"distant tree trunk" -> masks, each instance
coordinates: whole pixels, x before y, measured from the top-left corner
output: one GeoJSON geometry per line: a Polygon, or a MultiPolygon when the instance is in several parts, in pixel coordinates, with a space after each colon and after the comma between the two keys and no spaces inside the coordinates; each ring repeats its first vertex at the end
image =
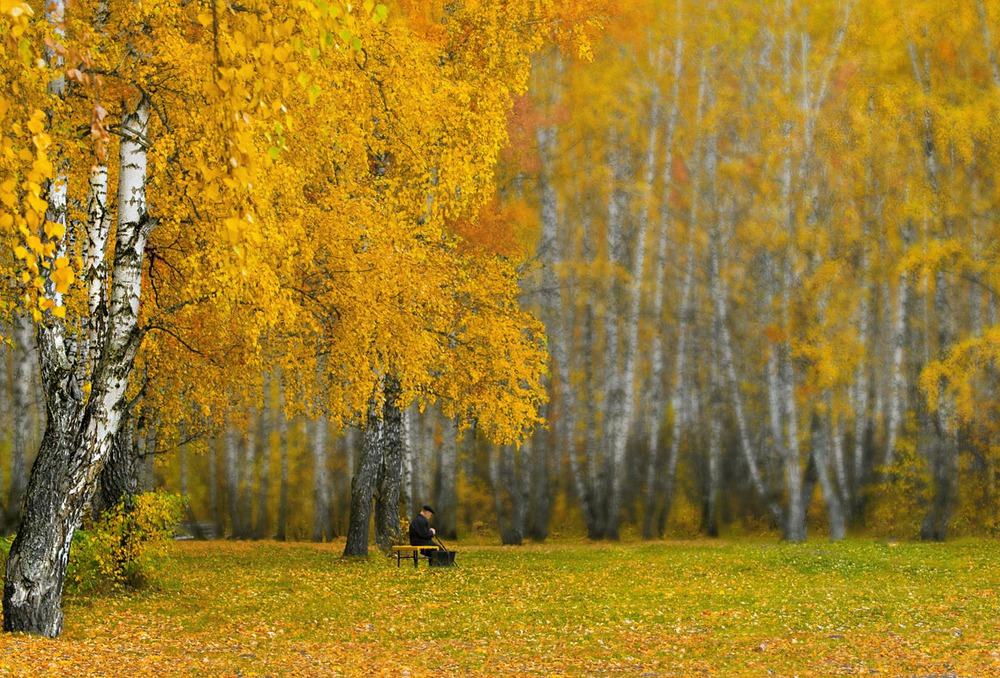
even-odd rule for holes
{"type": "Polygon", "coordinates": [[[313,523],[312,540],[317,543],[335,538],[331,517],[331,513],[326,445],[328,434],[328,422],[323,414],[319,413],[312,427],[311,447],[313,462],[313,523]]]}
{"type": "Polygon", "coordinates": [[[454,539],[458,536],[456,530],[457,508],[456,481],[457,465],[457,432],[453,419],[443,415],[440,420],[442,429],[441,435],[442,439],[439,457],[438,490],[434,505],[436,529],[437,535],[446,539],[454,539]]]}
{"type": "MultiPolygon", "coordinates": [[[[552,435],[559,458],[567,460],[570,467],[572,482],[583,514],[589,526],[593,525],[594,505],[581,468],[575,443],[576,400],[571,380],[570,323],[566,321],[570,310],[563,296],[558,270],[565,260],[560,229],[559,200],[556,184],[556,164],[558,149],[557,127],[553,124],[539,125],[536,130],[536,141],[540,166],[537,176],[541,233],[537,254],[542,267],[540,317],[545,324],[551,358],[553,379],[550,387],[553,397],[549,411],[555,422],[552,435]]],[[[558,107],[561,92],[558,82],[563,70],[559,56],[535,65],[534,73],[548,73],[550,77],[544,90],[548,98],[540,105],[552,112],[558,107]]]]}
{"type": "MultiPolygon", "coordinates": [[[[942,541],[946,539],[950,520],[958,501],[958,435],[953,398],[949,392],[945,381],[942,377],[939,396],[933,414],[928,413],[923,417],[932,424],[925,427],[926,451],[933,481],[933,496],[922,523],[920,535],[924,541],[942,541]]],[[[944,271],[937,271],[935,283],[934,308],[937,325],[937,341],[939,354],[944,355],[953,342],[954,330],[949,302],[952,297],[951,288],[944,271]]]]}
{"type": "Polygon", "coordinates": [[[728,305],[724,283],[721,272],[722,268],[720,235],[718,224],[714,224],[709,237],[709,282],[711,301],[713,312],[713,336],[718,345],[718,354],[721,360],[720,370],[727,388],[737,426],[740,447],[751,485],[758,496],[765,502],[774,518],[784,524],[783,511],[770,492],[760,469],[759,454],[752,438],[743,402],[739,376],[737,372],[731,334],[728,327],[728,305]]]}
{"type": "MultiPolygon", "coordinates": [[[[665,148],[662,173],[664,177],[659,219],[660,224],[652,292],[653,343],[650,353],[650,371],[649,388],[646,397],[646,431],[648,456],[646,469],[642,537],[646,539],[664,535],[661,529],[654,536],[654,523],[659,504],[663,502],[661,471],[662,458],[660,451],[663,422],[666,408],[665,379],[664,333],[661,327],[664,297],[663,290],[664,276],[668,269],[669,226],[672,221],[669,208],[673,185],[674,143],[680,109],[679,105],[684,48],[682,32],[679,32],[674,44],[673,84],[664,142],[665,148]]],[[[689,239],[688,257],[685,279],[689,270],[693,271],[693,241],[689,239]]],[[[680,316],[684,317],[684,308],[690,289],[683,286],[680,316]]],[[[681,0],[677,4],[676,20],[680,26],[683,17],[681,0]]],[[[678,354],[683,354],[683,329],[679,329],[678,354]]]]}
{"type": "Polygon", "coordinates": [[[400,490],[402,482],[402,462],[404,454],[403,413],[399,406],[400,386],[399,380],[392,375],[386,378],[385,401],[382,410],[382,416],[374,423],[369,419],[368,426],[374,425],[383,428],[382,434],[378,436],[383,446],[375,503],[375,539],[377,547],[385,553],[389,553],[391,546],[400,541],[400,490]]]}
{"type": "Polygon", "coordinates": [[[711,538],[719,536],[718,505],[719,494],[721,487],[721,465],[724,397],[716,363],[711,369],[710,384],[711,394],[710,399],[709,444],[703,515],[702,531],[711,538]]]}
{"type": "Polygon", "coordinates": [[[552,498],[556,491],[551,480],[552,471],[550,465],[552,459],[551,450],[552,437],[548,436],[545,444],[539,450],[533,438],[524,443],[531,446],[531,467],[527,472],[530,483],[530,504],[531,508],[530,521],[526,528],[528,537],[536,541],[544,541],[548,536],[551,519],[552,498]]]}
{"type": "Polygon", "coordinates": [[[277,541],[286,541],[288,506],[289,463],[288,454],[288,424],[285,412],[284,379],[278,379],[278,406],[277,419],[279,430],[280,482],[276,537],[277,541]]]}
{"type": "Polygon", "coordinates": [[[525,478],[527,471],[524,465],[526,449],[531,444],[527,442],[521,447],[520,464],[517,451],[512,445],[490,445],[490,477],[495,511],[502,545],[522,545],[524,540],[528,497],[525,491],[525,478]]]}
{"type": "Polygon", "coordinates": [[[241,539],[249,539],[253,537],[253,517],[255,466],[257,451],[255,423],[257,419],[256,407],[251,407],[247,416],[246,425],[242,440],[242,461],[240,465],[239,508],[241,516],[241,539]]]}
{"type": "Polygon", "coordinates": [[[218,493],[218,466],[217,459],[216,440],[213,436],[209,441],[207,452],[208,457],[209,477],[209,498],[211,518],[214,529],[214,536],[219,539],[225,534],[222,519],[222,512],[220,511],[218,493]]]}
{"type": "Polygon", "coordinates": [[[672,429],[662,484],[663,490],[660,509],[657,514],[657,536],[663,536],[672,506],[676,482],[677,465],[691,391],[687,376],[688,352],[688,339],[694,323],[692,293],[694,275],[695,253],[694,241],[696,236],[694,226],[701,217],[699,213],[702,194],[702,166],[710,165],[703,138],[702,122],[708,97],[709,83],[707,65],[703,60],[699,72],[699,85],[697,97],[695,126],[697,130],[693,160],[693,172],[691,198],[688,221],[689,227],[687,257],[682,288],[675,361],[674,383],[671,391],[670,400],[673,417],[672,429]]]}
{"type": "Polygon", "coordinates": [[[415,512],[414,479],[414,461],[416,441],[412,412],[414,407],[407,407],[402,413],[401,421],[403,442],[402,449],[403,454],[401,476],[401,491],[400,502],[405,516],[415,512]]]}
{"type": "Polygon", "coordinates": [[[244,535],[243,522],[240,504],[239,438],[238,433],[234,427],[230,425],[226,430],[224,442],[225,452],[225,473],[227,502],[230,526],[230,539],[242,539],[244,535]]]}
{"type": "MultiPolygon", "coordinates": [[[[901,424],[903,411],[902,400],[906,384],[904,369],[905,348],[908,343],[907,331],[908,283],[908,274],[905,270],[900,273],[897,297],[891,336],[892,354],[892,363],[888,399],[888,414],[886,426],[886,445],[883,464],[887,475],[895,460],[895,450],[898,433],[901,424]]],[[[856,478],[860,478],[864,466],[855,469],[856,478]]],[[[904,243],[909,239],[904,234],[904,243]]]]}
{"type": "Polygon", "coordinates": [[[263,399],[260,411],[257,440],[260,462],[257,508],[257,519],[254,531],[254,539],[262,539],[266,537],[270,528],[270,518],[269,507],[271,454],[270,441],[270,435],[271,427],[269,414],[270,380],[265,375],[263,390],[263,399]]]}
{"type": "Polygon", "coordinates": [[[111,509],[124,499],[126,511],[130,511],[132,507],[132,498],[140,492],[139,463],[136,436],[136,423],[132,415],[126,415],[113,442],[108,459],[99,477],[99,489],[100,505],[103,510],[111,509]]]}
{"type": "Polygon", "coordinates": [[[32,348],[35,342],[32,332],[33,327],[30,320],[20,313],[15,316],[13,331],[14,346],[13,355],[11,457],[7,510],[4,532],[15,528],[21,514],[21,506],[28,479],[28,442],[31,436],[31,413],[32,388],[38,368],[37,358],[32,348]]]}
{"type": "Polygon", "coordinates": [[[846,521],[841,496],[834,483],[829,470],[830,463],[829,454],[831,439],[834,434],[830,413],[825,419],[829,423],[825,427],[823,423],[824,419],[819,413],[814,410],[811,421],[811,437],[812,453],[815,463],[818,478],[827,510],[830,536],[831,541],[843,540],[846,535],[846,521]]]}

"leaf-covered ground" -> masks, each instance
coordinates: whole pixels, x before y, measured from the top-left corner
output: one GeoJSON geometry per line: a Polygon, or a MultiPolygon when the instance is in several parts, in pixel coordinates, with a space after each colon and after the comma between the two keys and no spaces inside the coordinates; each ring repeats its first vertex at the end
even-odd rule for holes
{"type": "Polygon", "coordinates": [[[424,675],[823,676],[846,675],[915,676],[1000,676],[1000,541],[972,540],[939,545],[862,542],[793,545],[756,542],[699,542],[609,545],[572,543],[516,548],[462,546],[455,569],[401,568],[379,555],[360,563],[340,559],[341,544],[177,543],[175,557],[152,589],[139,594],[67,598],[65,632],[58,641],[0,634],[0,676],[249,676],[424,675]]]}

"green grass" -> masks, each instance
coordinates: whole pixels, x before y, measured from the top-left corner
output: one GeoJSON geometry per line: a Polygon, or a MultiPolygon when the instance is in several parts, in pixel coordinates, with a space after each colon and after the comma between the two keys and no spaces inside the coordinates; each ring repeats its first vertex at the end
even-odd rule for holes
{"type": "Polygon", "coordinates": [[[868,541],[796,545],[747,541],[592,544],[578,542],[513,548],[459,545],[458,569],[418,569],[378,556],[351,563],[340,558],[342,544],[180,543],[156,587],[141,594],[67,598],[65,633],[56,641],[7,636],[0,638],[0,675],[491,675],[804,676],[809,675],[1000,676],[1000,542],[968,540],[944,544],[884,544],[868,541]]]}

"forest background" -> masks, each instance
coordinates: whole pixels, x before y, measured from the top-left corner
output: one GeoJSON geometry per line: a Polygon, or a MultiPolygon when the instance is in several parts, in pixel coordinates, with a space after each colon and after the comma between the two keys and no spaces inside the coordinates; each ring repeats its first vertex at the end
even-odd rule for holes
{"type": "MultiPolygon", "coordinates": [[[[998,190],[993,169],[1000,158],[1000,7],[986,0],[970,2],[677,2],[629,2],[618,8],[588,61],[572,50],[536,52],[527,92],[515,98],[506,129],[468,136],[455,173],[482,185],[475,198],[430,223],[458,234],[470,261],[459,279],[450,251],[434,269],[400,264],[396,241],[381,241],[363,270],[345,276],[306,225],[318,210],[357,210],[345,197],[324,195],[322,153],[304,178],[273,169],[274,194],[257,196],[297,227],[259,234],[249,220],[219,220],[240,269],[252,278],[259,260],[294,244],[294,257],[324,258],[342,298],[293,273],[246,289],[271,325],[250,324],[239,305],[204,307],[148,337],[135,361],[144,386],[125,423],[122,449],[137,462],[136,483],[189,496],[194,531],[235,538],[330,539],[348,531],[352,478],[358,471],[366,433],[351,423],[372,392],[343,388],[355,375],[331,377],[322,356],[339,355],[315,338],[346,297],[363,307],[370,289],[394,296],[426,286],[457,289],[481,317],[490,300],[515,298],[545,325],[547,368],[538,365],[540,327],[504,301],[475,339],[483,350],[433,380],[407,375],[403,366],[426,369],[426,343],[399,317],[366,318],[334,344],[381,345],[380,360],[403,372],[406,393],[423,395],[402,410],[402,515],[432,502],[440,533],[449,538],[495,529],[505,544],[583,529],[592,538],[616,538],[630,528],[644,536],[777,529],[789,540],[805,540],[809,528],[837,540],[850,529],[937,540],[955,532],[995,534],[999,528],[997,409],[998,190]],[[513,425],[529,419],[482,378],[514,369],[529,365],[521,380],[544,380],[542,425],[520,443],[513,425]],[[277,286],[290,282],[316,306],[293,316],[277,286]],[[229,318],[227,330],[199,336],[199,324],[211,313],[229,318]]],[[[31,322],[11,323],[2,374],[0,477],[7,530],[13,530],[46,415],[31,322]]],[[[147,263],[147,286],[162,276],[192,274],[196,261],[170,255],[184,233],[164,219],[153,236],[161,255],[147,263]]],[[[305,121],[280,121],[266,120],[274,160],[324,138],[305,121]]],[[[402,146],[365,150],[372,181],[384,179],[402,146]]],[[[421,216],[399,210],[392,225],[419,223],[421,216]]],[[[322,100],[306,74],[301,96],[322,100]]],[[[430,103],[399,123],[416,127],[430,103]]],[[[185,304],[204,288],[157,305],[185,304]]],[[[242,285],[222,278],[230,264],[211,273],[221,285],[242,285]]],[[[406,238],[428,238],[428,233],[400,227],[406,238]]],[[[362,218],[388,213],[367,203],[362,218]]],[[[372,364],[359,348],[357,365],[372,364]]]]}

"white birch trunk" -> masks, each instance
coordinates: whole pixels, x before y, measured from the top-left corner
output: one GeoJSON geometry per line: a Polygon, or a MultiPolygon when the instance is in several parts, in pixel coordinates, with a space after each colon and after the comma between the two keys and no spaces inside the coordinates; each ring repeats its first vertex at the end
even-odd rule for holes
{"type": "Polygon", "coordinates": [[[3,604],[5,630],[31,632],[53,637],[62,631],[61,595],[71,541],[97,477],[106,461],[123,414],[125,395],[142,334],[137,323],[145,245],[153,224],[146,213],[145,193],[148,104],[144,98],[133,112],[124,117],[121,128],[118,222],[108,322],[108,334],[86,403],[81,407],[83,393],[74,378],[77,373],[60,324],[41,325],[38,332],[50,418],[28,486],[25,515],[9,556],[3,604]]]}
{"type": "MultiPolygon", "coordinates": [[[[288,436],[288,422],[285,410],[286,401],[285,399],[284,378],[278,378],[278,407],[276,415],[279,434],[280,475],[279,499],[278,507],[276,537],[277,541],[285,541],[287,536],[289,471],[288,436]]],[[[351,472],[348,468],[348,477],[351,472]]]]}
{"type": "MultiPolygon", "coordinates": [[[[673,82],[670,109],[665,135],[665,150],[662,168],[664,185],[661,198],[660,221],[656,261],[653,279],[652,301],[653,335],[650,356],[650,386],[646,397],[647,403],[645,427],[647,435],[648,460],[646,474],[646,491],[643,530],[643,538],[649,539],[654,536],[653,522],[660,486],[658,479],[660,460],[660,437],[666,408],[664,338],[660,328],[663,311],[664,279],[668,266],[667,260],[670,222],[669,206],[672,195],[672,170],[674,154],[674,141],[679,115],[680,86],[683,64],[683,40],[679,32],[674,44],[673,82]]],[[[690,282],[693,277],[693,239],[689,239],[681,305],[677,352],[680,357],[685,351],[686,330],[685,305],[690,299],[690,282]]],[[[681,25],[682,3],[677,1],[677,23],[681,25]]],[[[664,511],[669,510],[669,499],[664,496],[664,511]]],[[[662,536],[663,529],[659,528],[657,536],[662,536]]],[[[678,412],[674,409],[675,422],[678,412]]]]}
{"type": "Polygon", "coordinates": [[[238,434],[234,427],[229,426],[226,431],[224,439],[224,457],[227,505],[228,509],[230,526],[230,538],[237,538],[242,531],[241,516],[239,498],[240,477],[239,468],[239,443],[238,434]]]}
{"type": "Polygon", "coordinates": [[[885,473],[888,474],[895,460],[896,441],[902,418],[902,397],[905,389],[904,356],[907,337],[906,326],[907,320],[906,311],[909,291],[908,272],[904,270],[900,275],[892,332],[892,364],[887,406],[888,412],[884,466],[885,473]]]}
{"type": "Polygon", "coordinates": [[[12,393],[11,408],[12,419],[11,442],[11,459],[9,483],[7,498],[7,525],[13,527],[20,516],[22,499],[28,482],[28,449],[32,433],[30,415],[33,397],[32,388],[38,368],[34,347],[33,324],[26,315],[19,313],[14,316],[13,327],[13,338],[14,342],[11,389],[12,393]]]}
{"type": "Polygon", "coordinates": [[[257,441],[260,459],[259,481],[257,491],[258,495],[257,504],[257,520],[254,531],[254,537],[258,539],[265,538],[270,528],[270,517],[269,508],[271,456],[270,436],[271,432],[270,413],[270,380],[266,374],[263,383],[263,397],[260,410],[257,441]]]}
{"type": "Polygon", "coordinates": [[[675,361],[674,383],[670,398],[674,418],[665,471],[663,506],[658,522],[658,532],[663,533],[672,503],[676,482],[676,475],[681,441],[688,416],[688,406],[690,391],[687,377],[688,341],[693,317],[693,288],[695,260],[695,232],[701,221],[702,174],[703,164],[707,166],[701,124],[704,117],[709,85],[707,63],[703,57],[700,71],[695,126],[699,130],[695,144],[691,199],[688,221],[688,244],[686,250],[687,259],[682,286],[681,304],[678,322],[678,334],[675,361]]]}
{"type": "Polygon", "coordinates": [[[312,541],[321,542],[333,538],[330,522],[330,503],[326,445],[328,434],[328,424],[325,417],[320,412],[311,427],[310,447],[313,465],[313,520],[312,541]]]}
{"type": "MultiPolygon", "coordinates": [[[[609,413],[614,418],[611,427],[611,448],[613,473],[611,481],[611,492],[608,503],[607,532],[609,538],[616,540],[619,536],[623,492],[626,479],[626,452],[635,412],[636,388],[635,381],[642,284],[645,275],[646,261],[646,243],[649,227],[650,199],[656,179],[656,159],[660,110],[660,94],[658,88],[654,87],[651,111],[651,123],[645,158],[645,174],[644,178],[648,193],[642,205],[636,230],[636,242],[631,264],[626,267],[629,276],[622,321],[624,332],[621,350],[621,372],[614,382],[617,391],[613,396],[609,413]]],[[[615,238],[623,238],[622,215],[616,219],[615,238]]],[[[612,242],[608,247],[613,252],[617,245],[621,250],[624,243],[612,242]]],[[[612,318],[611,323],[617,327],[618,318],[612,318]]],[[[612,220],[609,215],[609,232],[612,220]]],[[[616,173],[625,173],[619,168],[616,173]]]]}
{"type": "Polygon", "coordinates": [[[441,445],[439,453],[439,477],[438,492],[434,508],[436,512],[435,517],[437,533],[443,538],[452,539],[456,538],[457,499],[456,490],[457,448],[457,431],[454,421],[446,416],[441,416],[441,445]]]}

